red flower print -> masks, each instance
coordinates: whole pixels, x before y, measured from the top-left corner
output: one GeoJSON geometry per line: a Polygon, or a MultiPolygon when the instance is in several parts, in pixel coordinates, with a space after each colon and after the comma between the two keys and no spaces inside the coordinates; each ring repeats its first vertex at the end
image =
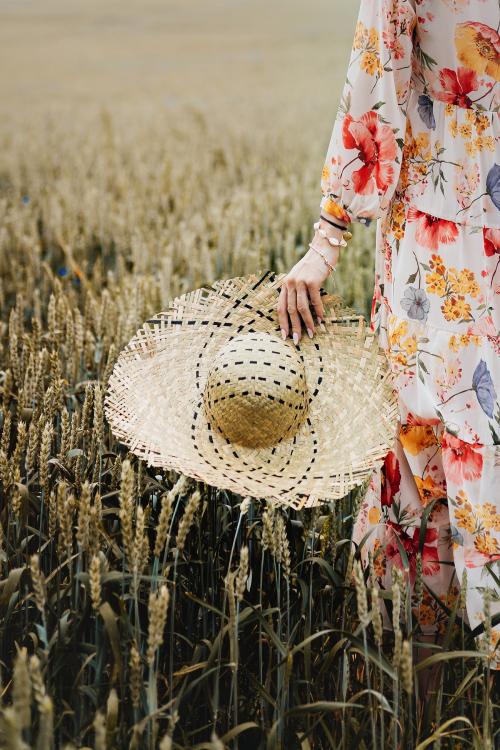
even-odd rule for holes
{"type": "Polygon", "coordinates": [[[393,451],[389,451],[385,458],[381,473],[381,506],[391,506],[395,495],[400,489],[401,476],[398,458],[393,451]]]}
{"type": "MultiPolygon", "coordinates": [[[[500,229],[488,228],[483,227],[483,235],[484,249],[486,256],[490,257],[496,254],[500,255],[500,229]]],[[[492,285],[500,263],[500,257],[499,257],[491,278],[490,285],[492,285]]],[[[488,271],[486,271],[484,275],[488,276],[488,271]]]]}
{"type": "Polygon", "coordinates": [[[389,125],[381,123],[375,111],[368,111],[355,121],[350,114],[346,114],[343,123],[343,144],[348,149],[359,149],[358,157],[365,165],[352,173],[353,186],[356,193],[365,195],[372,194],[377,187],[379,191],[386,191],[394,178],[394,168],[392,163],[395,159],[397,154],[397,143],[393,131],[389,125]]]}
{"type": "Polygon", "coordinates": [[[410,412],[408,412],[406,419],[406,423],[411,426],[415,426],[436,425],[440,424],[441,420],[439,417],[433,418],[423,418],[410,412]]]}
{"type": "Polygon", "coordinates": [[[444,68],[440,71],[439,76],[440,82],[443,90],[435,93],[436,98],[447,103],[455,104],[462,107],[468,108],[472,106],[472,100],[466,95],[477,89],[478,83],[477,75],[474,71],[464,67],[458,67],[456,71],[448,68],[444,68]]]}
{"type": "Polygon", "coordinates": [[[492,256],[495,254],[500,254],[500,229],[489,228],[483,227],[483,231],[484,251],[487,256],[492,256]]]}
{"type": "Polygon", "coordinates": [[[435,217],[419,210],[411,205],[407,213],[407,217],[408,221],[417,221],[417,227],[415,233],[415,238],[420,245],[431,250],[437,250],[441,244],[448,244],[454,242],[458,234],[458,229],[455,222],[435,217]]]}
{"type": "Polygon", "coordinates": [[[480,478],[483,470],[483,457],[481,452],[477,450],[482,445],[479,443],[468,443],[456,437],[450,433],[444,432],[441,440],[442,456],[442,460],[443,466],[447,480],[451,481],[458,485],[465,480],[470,481],[480,478]]]}
{"type": "Polygon", "coordinates": [[[483,567],[487,563],[500,560],[500,554],[485,554],[472,547],[470,547],[464,550],[464,556],[465,564],[467,568],[483,567]]]}
{"type": "MultiPolygon", "coordinates": [[[[387,558],[392,560],[400,569],[404,570],[404,564],[401,555],[400,546],[403,548],[407,556],[410,570],[410,580],[413,584],[415,578],[417,554],[419,549],[420,539],[420,527],[415,527],[411,536],[405,531],[401,525],[388,521],[387,525],[389,529],[390,540],[386,547],[386,552],[387,558]]],[[[438,536],[438,529],[426,528],[425,535],[422,551],[422,567],[424,576],[431,576],[439,572],[440,567],[437,544],[438,536]]]]}

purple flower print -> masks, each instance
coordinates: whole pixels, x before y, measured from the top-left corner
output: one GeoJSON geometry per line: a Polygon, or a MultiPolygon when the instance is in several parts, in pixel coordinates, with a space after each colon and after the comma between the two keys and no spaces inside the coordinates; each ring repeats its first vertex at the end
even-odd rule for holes
{"type": "Polygon", "coordinates": [[[461,546],[463,546],[464,541],[463,539],[463,535],[459,532],[457,528],[453,526],[450,526],[450,534],[452,542],[461,546]]]}
{"type": "Polygon", "coordinates": [[[493,417],[493,412],[495,401],[497,396],[493,382],[485,361],[481,359],[473,372],[472,387],[476,393],[477,398],[481,407],[486,414],[491,418],[493,417]]]}
{"type": "Polygon", "coordinates": [[[492,168],[488,172],[486,183],[486,189],[487,193],[490,197],[496,208],[500,210],[500,165],[494,164],[492,168]]]}
{"type": "Polygon", "coordinates": [[[417,109],[422,120],[429,129],[436,129],[436,123],[433,111],[433,100],[425,94],[423,94],[418,97],[418,105],[417,109]]]}
{"type": "Polygon", "coordinates": [[[486,192],[482,193],[471,201],[468,205],[465,206],[457,212],[457,215],[463,211],[469,209],[474,203],[485,195],[488,195],[496,208],[500,210],[500,165],[494,164],[489,171],[486,180],[486,192]]]}
{"type": "MultiPolygon", "coordinates": [[[[484,360],[480,360],[474,371],[472,381],[472,387],[457,392],[453,394],[448,398],[438,404],[443,405],[447,403],[456,396],[467,392],[473,390],[476,394],[479,404],[488,417],[492,418],[497,394],[490,373],[484,360]]],[[[496,445],[496,434],[492,427],[491,429],[496,445]]]]}
{"type": "Polygon", "coordinates": [[[407,313],[409,318],[420,320],[425,320],[430,307],[430,303],[424,290],[410,286],[405,289],[404,295],[400,302],[401,306],[407,313]]]}

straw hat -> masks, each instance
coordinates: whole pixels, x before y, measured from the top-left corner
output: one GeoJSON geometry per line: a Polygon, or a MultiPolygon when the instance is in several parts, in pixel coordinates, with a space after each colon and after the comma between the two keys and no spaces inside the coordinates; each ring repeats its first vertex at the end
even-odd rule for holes
{"type": "Polygon", "coordinates": [[[390,367],[376,336],[356,312],[342,307],[338,295],[322,296],[326,315],[324,330],[317,330],[312,340],[303,336],[298,346],[281,338],[276,308],[279,289],[285,274],[266,273],[260,277],[253,275],[214,282],[212,289],[197,289],[173,299],[168,310],[146,321],[121,353],[111,374],[105,398],[105,414],[116,437],[149,465],[173,469],[198,480],[248,496],[273,499],[299,509],[342,497],[351,489],[363,482],[375,467],[379,466],[393,443],[398,415],[397,398],[390,367]]]}

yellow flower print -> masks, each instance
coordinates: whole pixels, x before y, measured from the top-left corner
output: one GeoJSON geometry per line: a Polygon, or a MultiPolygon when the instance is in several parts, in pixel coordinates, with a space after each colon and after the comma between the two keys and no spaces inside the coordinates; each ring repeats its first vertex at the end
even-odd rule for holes
{"type": "Polygon", "coordinates": [[[483,132],[491,125],[487,116],[487,115],[474,112],[476,132],[479,134],[483,132]]]}
{"type": "Polygon", "coordinates": [[[470,125],[474,126],[477,134],[482,134],[490,125],[490,123],[487,115],[476,110],[472,108],[470,108],[465,111],[465,118],[470,125]]]}
{"type": "MultiPolygon", "coordinates": [[[[402,192],[408,187],[409,183],[410,168],[410,164],[408,160],[404,157],[401,167],[400,176],[401,188],[402,192]]],[[[404,147],[404,151],[406,154],[406,147],[404,147]]]]}
{"type": "Polygon", "coordinates": [[[453,321],[458,320],[461,316],[459,311],[456,305],[457,300],[453,297],[449,297],[441,306],[441,309],[446,320],[449,321],[453,321]]]}
{"type": "Polygon", "coordinates": [[[407,366],[408,362],[406,355],[402,352],[398,352],[396,353],[392,352],[388,352],[388,355],[391,361],[396,365],[407,366]]]}
{"type": "Polygon", "coordinates": [[[436,273],[443,274],[445,273],[445,268],[442,257],[436,254],[432,254],[431,259],[429,265],[436,273]]]}
{"type": "Polygon", "coordinates": [[[475,507],[477,507],[477,513],[482,517],[490,516],[496,514],[496,506],[491,503],[485,503],[481,505],[479,504],[475,507]]]}
{"type": "Polygon", "coordinates": [[[495,30],[482,23],[469,21],[457,24],[455,28],[455,45],[458,59],[462,65],[473,70],[480,75],[490,75],[495,81],[500,81],[500,61],[496,41],[498,35],[495,30]]]}
{"type": "Polygon", "coordinates": [[[414,335],[408,337],[403,341],[401,345],[405,352],[409,355],[415,354],[417,350],[417,343],[416,336],[414,335]]]}
{"type": "Polygon", "coordinates": [[[328,197],[324,204],[323,209],[327,213],[348,223],[350,222],[350,218],[346,211],[342,207],[339,203],[335,201],[328,197]]]}
{"type": "Polygon", "coordinates": [[[353,49],[359,49],[363,48],[366,44],[368,39],[368,30],[360,19],[357,23],[354,36],[353,45],[353,49]]]}
{"type": "Polygon", "coordinates": [[[373,564],[376,578],[381,578],[385,575],[386,571],[386,558],[384,550],[381,546],[381,542],[377,539],[374,543],[373,558],[373,564]]]}
{"type": "Polygon", "coordinates": [[[474,541],[474,545],[477,550],[481,553],[487,555],[493,555],[500,554],[500,547],[497,539],[493,538],[488,531],[483,534],[477,534],[474,541]]]}
{"type": "Polygon", "coordinates": [[[399,344],[402,337],[407,334],[408,330],[408,321],[400,321],[392,331],[390,330],[391,326],[389,326],[389,341],[391,345],[399,344]]]}
{"type": "Polygon", "coordinates": [[[436,444],[436,437],[431,425],[402,425],[399,432],[399,436],[404,449],[412,455],[416,455],[426,448],[436,444]]]}
{"type": "Polygon", "coordinates": [[[471,138],[472,134],[472,128],[470,124],[463,123],[465,124],[461,124],[458,128],[458,131],[462,137],[467,139],[471,138]]]}
{"type": "Polygon", "coordinates": [[[455,321],[462,318],[466,319],[471,319],[471,309],[469,304],[464,301],[463,297],[455,297],[451,296],[444,301],[444,302],[441,306],[441,310],[444,316],[447,321],[455,321]]]}
{"type": "Polygon", "coordinates": [[[446,288],[446,283],[444,277],[440,274],[435,272],[427,273],[425,278],[427,285],[427,291],[430,293],[436,294],[440,296],[444,296],[446,288]]]}
{"type": "Polygon", "coordinates": [[[495,151],[495,141],[493,136],[478,136],[475,140],[476,148],[477,146],[478,151],[495,151]]]}
{"type": "Polygon", "coordinates": [[[429,475],[424,479],[414,474],[414,479],[417,486],[422,504],[425,507],[431,500],[441,498],[445,496],[445,494],[442,487],[435,482],[433,478],[429,475]]]}
{"type": "Polygon", "coordinates": [[[459,508],[454,511],[454,514],[457,525],[457,527],[462,528],[466,530],[471,533],[475,530],[475,521],[473,516],[470,511],[464,508],[459,508]]]}
{"type": "Polygon", "coordinates": [[[479,346],[481,345],[481,338],[479,335],[475,334],[471,334],[470,336],[466,334],[462,334],[460,338],[463,346],[467,345],[470,343],[476,344],[474,345],[479,346]]]}
{"type": "Polygon", "coordinates": [[[360,62],[360,68],[370,75],[382,75],[383,69],[379,56],[380,44],[380,39],[378,30],[374,27],[369,29],[360,21],[357,22],[353,43],[353,50],[364,50],[360,62]]]}
{"type": "Polygon", "coordinates": [[[454,119],[449,122],[449,130],[453,138],[457,138],[456,137],[458,133],[458,126],[457,121],[458,120],[454,119]]]}
{"type": "Polygon", "coordinates": [[[361,60],[361,68],[365,71],[370,75],[375,75],[376,73],[380,73],[381,68],[379,59],[376,53],[371,51],[367,51],[362,54],[361,60]]]}
{"type": "Polygon", "coordinates": [[[471,344],[478,346],[481,344],[481,337],[476,334],[462,334],[458,335],[454,334],[450,336],[448,347],[455,352],[459,351],[460,347],[465,347],[471,344]]]}
{"type": "Polygon", "coordinates": [[[417,134],[415,141],[417,152],[417,157],[418,155],[425,161],[430,161],[432,157],[430,145],[430,138],[428,132],[422,131],[417,134]]]}
{"type": "Polygon", "coordinates": [[[480,288],[475,278],[474,272],[473,272],[468,269],[464,269],[457,274],[456,268],[449,268],[449,281],[453,292],[459,295],[470,294],[474,299],[480,292],[480,288]]]}
{"type": "Polygon", "coordinates": [[[395,201],[392,210],[392,214],[396,222],[402,222],[405,218],[405,204],[401,201],[395,201]]]}
{"type": "Polygon", "coordinates": [[[431,625],[435,623],[436,619],[435,613],[432,608],[428,605],[422,604],[418,611],[418,620],[421,625],[431,625]]]}
{"type": "Polygon", "coordinates": [[[474,141],[466,141],[464,145],[465,150],[468,155],[468,156],[473,157],[476,155],[478,150],[477,145],[474,141]]]}
{"type": "MultiPolygon", "coordinates": [[[[422,162],[414,165],[415,176],[419,177],[426,178],[429,173],[429,168],[426,162],[424,161],[422,162]]],[[[429,158],[430,160],[430,155],[429,158]]]]}
{"type": "Polygon", "coordinates": [[[466,320],[472,319],[471,312],[471,308],[469,304],[465,300],[463,296],[458,296],[456,303],[456,309],[458,310],[460,317],[466,320]]]}
{"type": "Polygon", "coordinates": [[[468,508],[470,510],[472,510],[472,505],[470,504],[468,496],[466,492],[462,489],[458,491],[458,492],[455,499],[456,503],[460,506],[464,506],[468,508]]]}
{"type": "Polygon", "coordinates": [[[403,226],[399,225],[396,225],[392,232],[395,238],[395,239],[400,240],[404,237],[404,231],[403,226]]]}
{"type": "Polygon", "coordinates": [[[469,123],[474,123],[475,121],[475,113],[472,108],[469,108],[464,110],[465,118],[469,123]]]}
{"type": "Polygon", "coordinates": [[[372,524],[377,524],[380,520],[381,516],[381,512],[379,508],[375,507],[371,507],[368,513],[368,521],[372,524]]]}
{"type": "Polygon", "coordinates": [[[476,514],[482,521],[483,525],[486,530],[500,531],[500,514],[497,513],[495,504],[489,503],[483,503],[485,504],[476,506],[476,514]]]}
{"type": "Polygon", "coordinates": [[[368,45],[375,50],[379,50],[380,46],[380,39],[378,31],[375,27],[371,27],[369,31],[368,41],[368,45]]]}

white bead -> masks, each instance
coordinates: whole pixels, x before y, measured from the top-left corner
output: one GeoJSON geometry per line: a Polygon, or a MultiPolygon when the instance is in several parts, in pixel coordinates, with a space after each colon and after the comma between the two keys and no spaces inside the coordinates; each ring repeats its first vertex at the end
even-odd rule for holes
{"type": "Polygon", "coordinates": [[[335,238],[328,235],[325,230],[320,227],[320,223],[316,222],[313,226],[320,236],[328,240],[331,246],[340,247],[346,247],[347,243],[344,238],[340,239],[335,238]]]}

